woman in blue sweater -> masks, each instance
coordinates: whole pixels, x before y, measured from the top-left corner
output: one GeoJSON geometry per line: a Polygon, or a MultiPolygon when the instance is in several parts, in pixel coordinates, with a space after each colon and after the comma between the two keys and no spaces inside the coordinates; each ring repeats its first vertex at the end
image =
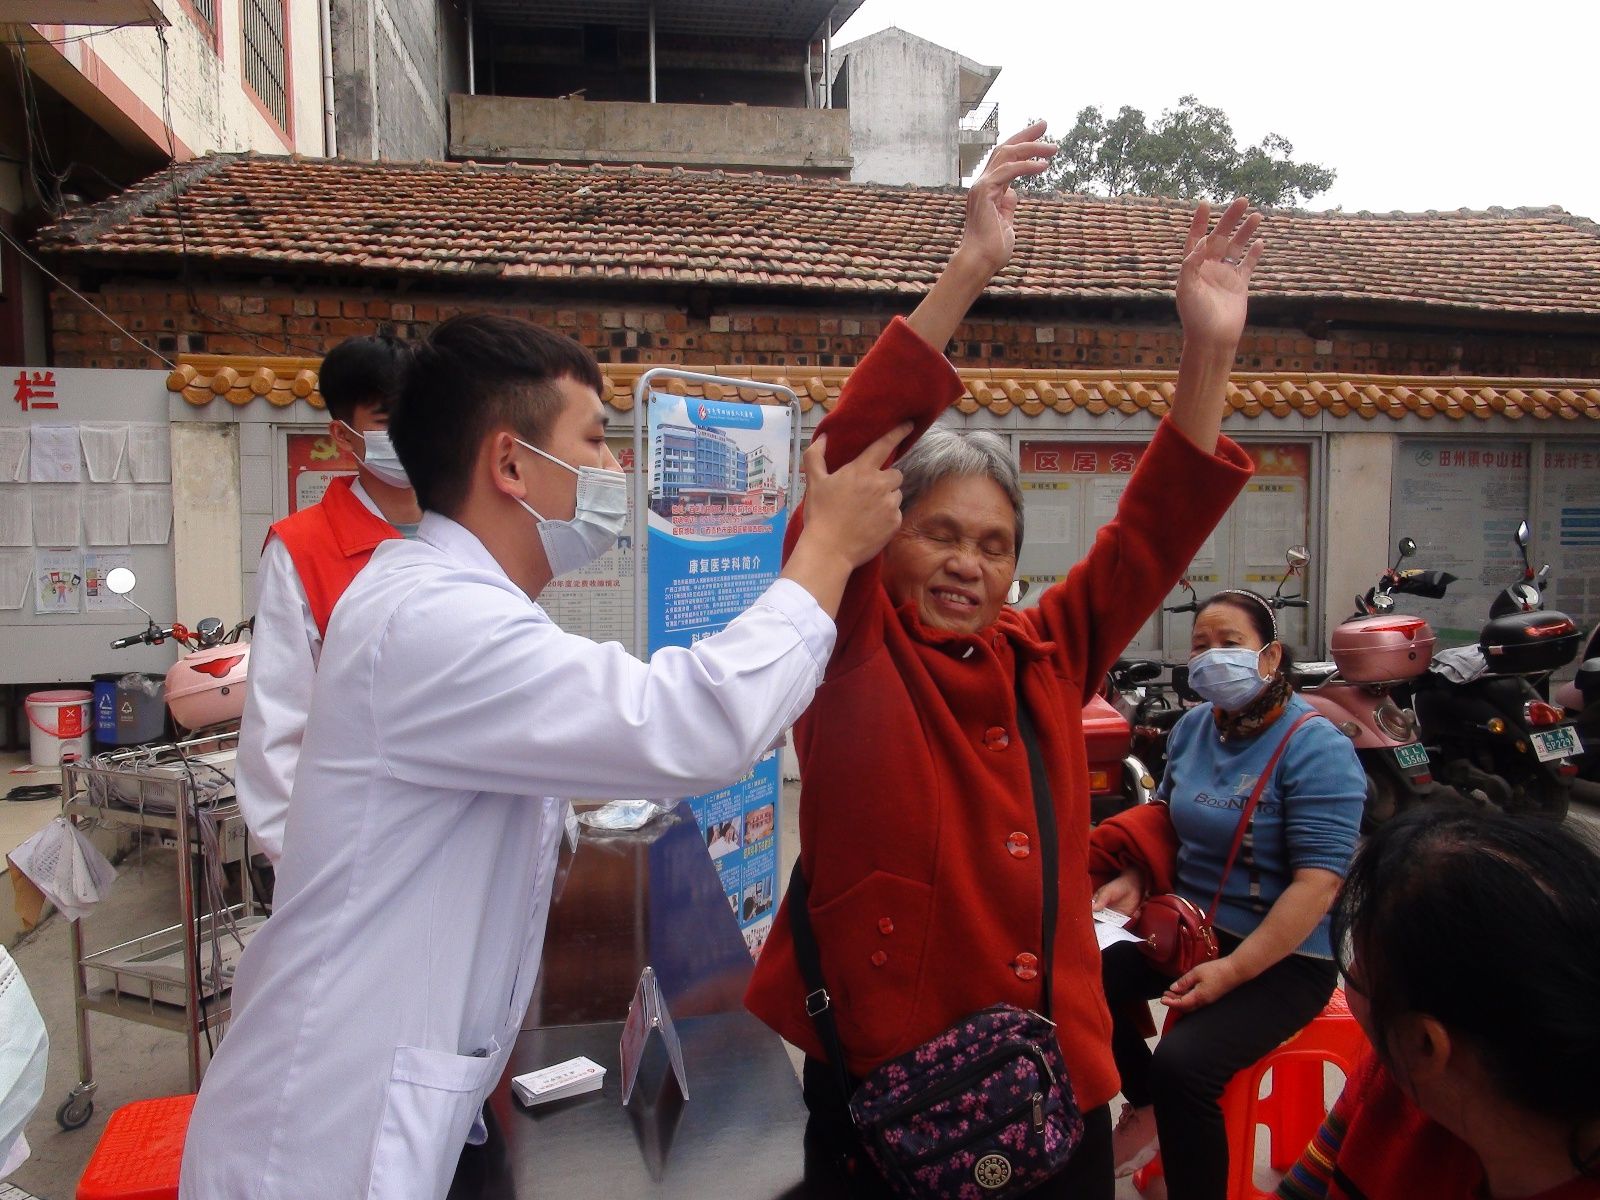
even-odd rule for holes
{"type": "MultiPolygon", "coordinates": [[[[1119,1176],[1129,1174],[1154,1154],[1158,1135],[1170,1200],[1225,1200],[1229,1147],[1218,1100],[1230,1077],[1267,1053],[1320,1013],[1335,987],[1337,971],[1330,944],[1328,912],[1355,847],[1365,793],[1364,775],[1350,741],[1326,719],[1313,718],[1294,731],[1261,794],[1250,835],[1226,879],[1221,879],[1244,807],[1269,761],[1298,719],[1313,710],[1290,689],[1286,650],[1279,641],[1274,610],[1255,592],[1229,589],[1209,598],[1196,615],[1191,643],[1190,684],[1207,702],[1188,712],[1173,729],[1159,799],[1167,803],[1178,842],[1175,891],[1207,910],[1222,883],[1215,923],[1220,956],[1175,979],[1157,970],[1133,943],[1114,945],[1104,955],[1102,978],[1114,1018],[1113,1049],[1127,1102],[1113,1138],[1119,1176]],[[1139,1027],[1137,1002],[1157,998],[1181,1015],[1151,1052],[1139,1027]]],[[[1094,906],[1132,913],[1142,904],[1148,881],[1133,867],[1098,889],[1094,906]]]]}

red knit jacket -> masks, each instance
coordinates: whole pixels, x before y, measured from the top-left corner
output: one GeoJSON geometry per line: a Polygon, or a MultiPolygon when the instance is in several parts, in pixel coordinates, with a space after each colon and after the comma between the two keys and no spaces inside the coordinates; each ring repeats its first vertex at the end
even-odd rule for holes
{"type": "MultiPolygon", "coordinates": [[[[802,774],[801,860],[810,891],[810,912],[850,1071],[860,1076],[933,1036],[968,1014],[1001,1001],[1039,1010],[1042,983],[1026,957],[1040,952],[1043,882],[1027,755],[1016,725],[1016,682],[1019,669],[1047,767],[1057,815],[1060,879],[1052,1011],[1080,1105],[1098,1107],[1118,1091],[1092,918],[1088,866],[1089,794],[1081,708],[1110,665],[1170,590],[1252,473],[1247,457],[1229,441],[1207,456],[1165,424],[1157,432],[1110,525],[1102,528],[1088,557],[1028,611],[1005,609],[992,627],[976,635],[929,630],[916,619],[914,603],[895,609],[882,584],[877,560],[854,573],[837,617],[838,641],[816,699],[795,727],[802,774]],[[1029,839],[1019,856],[1007,842],[1019,833],[1029,839]]],[[[850,377],[837,408],[820,425],[834,470],[905,419],[921,434],[963,391],[946,360],[897,319],[850,377]]],[[[751,1011],[809,1054],[821,1057],[794,951],[785,899],[745,997],[751,1011]]]]}
{"type": "Polygon", "coordinates": [[[381,542],[402,536],[390,523],[375,515],[353,493],[354,476],[332,480],[322,501],[274,524],[270,532],[281,540],[288,551],[305,592],[311,613],[320,634],[325,635],[333,607],[381,542]]]}

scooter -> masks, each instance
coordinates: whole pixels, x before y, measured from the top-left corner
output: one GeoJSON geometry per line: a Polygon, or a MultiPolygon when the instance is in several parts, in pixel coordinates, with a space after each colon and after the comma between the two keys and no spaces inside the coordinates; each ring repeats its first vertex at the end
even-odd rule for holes
{"type": "Polygon", "coordinates": [[[1600,760],[1600,626],[1593,631],[1585,650],[1575,678],[1556,689],[1553,699],[1574,721],[1583,749],[1578,758],[1579,770],[1573,787],[1580,781],[1589,785],[1583,798],[1591,803],[1600,802],[1600,760]]]}
{"type": "Polygon", "coordinates": [[[1496,597],[1476,645],[1443,652],[1428,673],[1416,679],[1415,703],[1426,743],[1434,750],[1441,778],[1464,790],[1477,790],[1506,811],[1565,817],[1582,747],[1575,725],[1541,693],[1551,673],[1575,658],[1582,637],[1567,614],[1544,609],[1542,590],[1549,576],[1548,564],[1536,573],[1528,560],[1529,526],[1523,521],[1514,535],[1523,561],[1522,574],[1496,597]]]}
{"type": "Polygon", "coordinates": [[[219,618],[206,617],[192,631],[180,623],[163,626],[130,596],[137,581],[133,570],[121,566],[108,572],[105,585],[148,618],[145,631],[111,641],[112,648],[126,648],[137,644],[160,645],[171,639],[187,650],[166,674],[164,698],[175,723],[188,731],[221,730],[230,725],[236,727],[243,713],[250,645],[240,639],[253,628],[253,619],[245,620],[227,631],[219,618]]]}
{"type": "MultiPolygon", "coordinates": [[[[1413,590],[1416,594],[1442,596],[1452,577],[1435,572],[1400,572],[1401,562],[1416,553],[1416,542],[1406,537],[1399,542],[1397,559],[1365,597],[1357,596],[1355,614],[1334,630],[1329,642],[1333,662],[1297,664],[1293,673],[1299,693],[1352,741],[1366,777],[1367,792],[1362,827],[1369,832],[1411,805],[1460,797],[1456,790],[1436,781],[1430,756],[1420,738],[1418,720],[1403,698],[1406,684],[1428,670],[1436,637],[1424,618],[1395,613],[1394,591],[1413,590]],[[1435,580],[1424,590],[1421,582],[1426,576],[1435,580]]],[[[1282,596],[1289,579],[1298,577],[1310,558],[1303,545],[1288,550],[1289,567],[1269,603],[1275,609],[1306,606],[1303,598],[1282,596]]]]}

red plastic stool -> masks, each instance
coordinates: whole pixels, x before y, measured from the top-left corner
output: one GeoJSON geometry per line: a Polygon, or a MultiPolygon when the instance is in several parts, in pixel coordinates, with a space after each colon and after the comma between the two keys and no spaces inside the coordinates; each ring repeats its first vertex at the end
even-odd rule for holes
{"type": "MultiPolygon", "coordinates": [[[[1228,1195],[1231,1200],[1270,1200],[1271,1193],[1259,1191],[1253,1183],[1257,1124],[1267,1126],[1269,1159],[1274,1170],[1285,1171],[1294,1164],[1315,1135],[1326,1114],[1323,1065],[1331,1062],[1349,1077],[1367,1046],[1367,1039],[1349,1011],[1343,989],[1336,989],[1323,1011],[1304,1028],[1259,1061],[1236,1074],[1225,1089],[1220,1102],[1230,1140],[1228,1195]],[[1272,1070],[1272,1090],[1265,1098],[1258,1095],[1267,1070],[1272,1070]]],[[[1165,1175],[1160,1153],[1132,1176],[1136,1187],[1142,1192],[1150,1182],[1165,1175]]]]}
{"type": "Polygon", "coordinates": [[[177,1200],[181,1159],[188,1126],[196,1095],[190,1094],[135,1102],[114,1111],[77,1186],[76,1200],[177,1200]]]}

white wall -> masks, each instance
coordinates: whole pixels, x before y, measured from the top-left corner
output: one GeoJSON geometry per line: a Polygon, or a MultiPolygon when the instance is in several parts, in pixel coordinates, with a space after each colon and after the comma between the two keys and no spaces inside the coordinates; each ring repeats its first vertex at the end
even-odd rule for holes
{"type": "MultiPolygon", "coordinates": [[[[192,152],[256,150],[265,153],[323,154],[322,53],[319,12],[322,0],[292,0],[288,3],[289,99],[293,114],[291,142],[255,104],[244,84],[240,0],[213,0],[220,28],[221,53],[179,0],[159,0],[171,23],[165,31],[171,124],[175,135],[192,152]]],[[[140,27],[100,32],[79,42],[70,40],[95,31],[84,27],[66,26],[59,52],[84,75],[94,81],[99,62],[159,120],[164,119],[162,44],[154,28],[140,27]]],[[[102,84],[101,90],[122,107],[117,87],[102,84]]]]}
{"type": "Polygon", "coordinates": [[[1371,588],[1394,559],[1389,534],[1396,435],[1366,432],[1333,432],[1328,435],[1327,458],[1326,568],[1321,574],[1324,587],[1324,621],[1329,631],[1352,613],[1354,596],[1371,588]]]}
{"type": "Polygon", "coordinates": [[[950,186],[959,184],[959,55],[892,28],[845,49],[853,165],[851,179],[893,185],[950,186]]]}

